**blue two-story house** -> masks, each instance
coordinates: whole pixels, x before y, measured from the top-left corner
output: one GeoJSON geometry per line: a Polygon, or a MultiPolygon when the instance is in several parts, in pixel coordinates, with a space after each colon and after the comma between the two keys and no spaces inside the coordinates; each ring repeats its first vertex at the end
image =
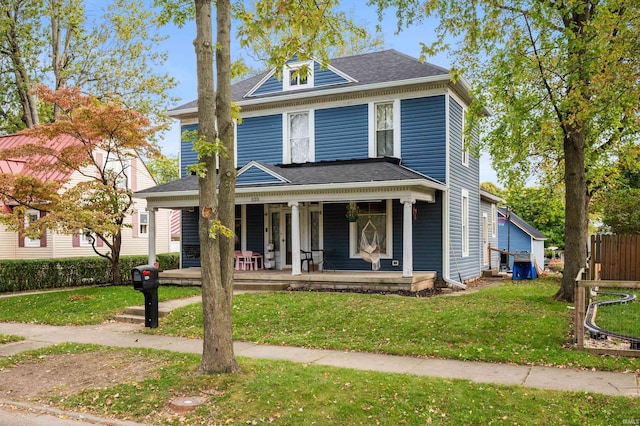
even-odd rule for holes
{"type": "MultiPolygon", "coordinates": [[[[263,253],[267,268],[290,271],[297,276],[308,268],[304,252],[313,252],[314,262],[322,268],[339,271],[378,271],[395,271],[409,278],[417,271],[436,272],[438,280],[454,284],[478,278],[485,264],[479,181],[479,160],[469,152],[476,140],[464,140],[465,113],[471,101],[468,84],[462,79],[454,79],[447,69],[425,63],[394,50],[377,52],[336,59],[326,66],[313,60],[306,62],[291,60],[279,74],[274,69],[232,85],[232,99],[240,106],[241,123],[236,126],[236,225],[237,249],[263,253]],[[305,78],[296,71],[304,65],[310,68],[305,78]]],[[[136,195],[145,198],[150,208],[182,208],[182,268],[199,266],[198,213],[198,180],[187,171],[187,166],[198,161],[189,141],[183,141],[181,152],[181,179],[140,192],[136,195]]],[[[171,110],[170,115],[180,120],[183,130],[197,130],[197,102],[193,101],[171,110]]]]}

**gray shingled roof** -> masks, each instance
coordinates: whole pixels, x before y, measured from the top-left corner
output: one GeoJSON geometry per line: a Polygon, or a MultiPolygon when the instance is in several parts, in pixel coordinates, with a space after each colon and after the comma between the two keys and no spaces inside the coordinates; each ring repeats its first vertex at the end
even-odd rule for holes
{"type": "MultiPolygon", "coordinates": [[[[417,59],[392,49],[348,57],[332,59],[330,65],[353,78],[357,81],[341,84],[340,87],[351,87],[355,88],[366,85],[405,80],[449,74],[449,70],[429,63],[422,63],[417,59]]],[[[269,73],[264,72],[232,85],[232,100],[236,102],[243,101],[247,102],[251,99],[275,98],[291,92],[253,96],[249,98],[244,96],[253,88],[269,73]]],[[[197,107],[197,99],[169,110],[178,111],[197,107]]],[[[297,93],[312,92],[319,92],[337,87],[332,85],[297,91],[297,93]]]]}
{"type": "MultiPolygon", "coordinates": [[[[517,226],[533,238],[537,240],[546,240],[547,237],[516,214],[512,211],[510,211],[510,220],[513,224],[517,226]]],[[[498,207],[498,211],[502,216],[506,218],[506,208],[498,207]]]]}
{"type": "MultiPolygon", "coordinates": [[[[399,165],[399,160],[391,158],[375,158],[362,160],[344,160],[285,165],[276,165],[264,163],[258,164],[287,179],[288,183],[277,183],[243,184],[242,187],[277,187],[285,185],[320,185],[325,184],[376,182],[397,181],[415,179],[425,180],[437,184],[442,183],[399,165]]],[[[177,180],[137,192],[137,194],[156,194],[172,192],[198,191],[198,180],[196,176],[187,176],[177,180]]]]}

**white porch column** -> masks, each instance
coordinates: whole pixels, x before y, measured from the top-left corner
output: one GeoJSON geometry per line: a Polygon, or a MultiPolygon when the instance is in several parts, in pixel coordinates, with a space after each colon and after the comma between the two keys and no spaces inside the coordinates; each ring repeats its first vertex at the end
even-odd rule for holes
{"type": "Polygon", "coordinates": [[[412,233],[413,205],[416,200],[409,200],[405,199],[400,201],[403,203],[403,277],[413,277],[413,250],[412,233]]]}
{"type": "Polygon", "coordinates": [[[153,266],[156,261],[156,221],[155,214],[158,208],[147,208],[149,221],[148,226],[148,264],[153,266]]]}
{"type": "Polygon", "coordinates": [[[300,246],[300,223],[299,204],[296,200],[287,204],[291,207],[291,222],[292,256],[292,275],[301,275],[300,246]]]}

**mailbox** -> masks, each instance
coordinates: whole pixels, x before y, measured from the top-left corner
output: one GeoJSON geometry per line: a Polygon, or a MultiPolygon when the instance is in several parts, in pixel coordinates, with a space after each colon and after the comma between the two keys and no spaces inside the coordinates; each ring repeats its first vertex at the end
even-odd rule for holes
{"type": "Polygon", "coordinates": [[[152,265],[143,265],[135,267],[131,271],[132,280],[134,290],[140,291],[143,293],[145,301],[145,326],[151,328],[157,328],[159,315],[158,304],[158,293],[159,281],[158,268],[152,265]]]}
{"type": "Polygon", "coordinates": [[[158,268],[152,265],[143,265],[135,267],[131,270],[133,286],[135,290],[147,290],[160,287],[159,286],[158,268]]]}

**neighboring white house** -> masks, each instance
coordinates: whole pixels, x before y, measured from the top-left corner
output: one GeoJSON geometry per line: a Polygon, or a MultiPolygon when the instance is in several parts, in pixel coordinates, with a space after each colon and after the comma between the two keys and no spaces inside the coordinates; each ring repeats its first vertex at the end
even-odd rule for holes
{"type": "MultiPolygon", "coordinates": [[[[0,224],[0,259],[23,259],[95,256],[89,240],[82,232],[72,235],[46,232],[38,239],[27,238],[17,232],[9,231],[0,224]]],[[[150,221],[155,219],[155,253],[165,253],[170,251],[170,210],[160,210],[152,212],[146,210],[146,200],[135,198],[133,214],[126,219],[122,235],[122,244],[121,255],[146,255],[149,251],[150,221]]],[[[142,159],[136,157],[126,161],[128,184],[132,192],[155,186],[156,183],[142,159]]],[[[31,173],[25,161],[20,159],[0,160],[0,174],[31,173]]],[[[31,138],[21,135],[0,136],[0,150],[27,143],[34,142],[31,138]]],[[[69,188],[90,179],[77,171],[73,171],[69,176],[59,173],[46,178],[68,181],[65,187],[69,188]]],[[[61,147],[74,143],[75,139],[69,136],[55,139],[54,143],[61,147]]],[[[43,213],[36,210],[29,210],[25,220],[36,219],[43,213]]],[[[0,200],[0,209],[5,212],[10,212],[12,207],[9,203],[0,200]]],[[[98,243],[98,250],[105,253],[109,248],[98,243]]],[[[97,159],[106,158],[103,153],[96,151],[94,154],[97,159]]],[[[85,173],[91,176],[91,170],[87,169],[85,173]]]]}

